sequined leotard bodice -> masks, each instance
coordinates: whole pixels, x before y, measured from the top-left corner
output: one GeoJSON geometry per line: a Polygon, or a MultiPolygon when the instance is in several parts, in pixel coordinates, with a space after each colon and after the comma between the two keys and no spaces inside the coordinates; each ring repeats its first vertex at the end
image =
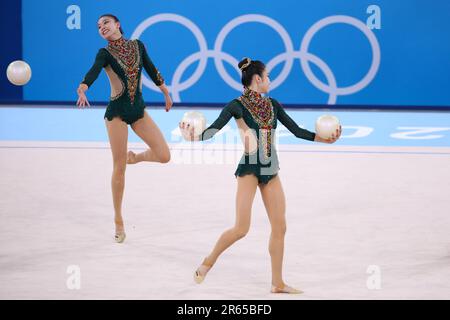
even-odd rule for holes
{"type": "Polygon", "coordinates": [[[275,138],[275,132],[278,120],[291,132],[297,137],[305,140],[314,141],[315,137],[315,133],[299,127],[291,117],[287,114],[282,106],[275,99],[267,97],[263,97],[258,93],[245,87],[244,93],[239,98],[235,99],[226,105],[216,120],[207,128],[202,133],[199,138],[201,140],[206,140],[211,138],[228,123],[231,118],[234,117],[243,136],[245,150],[234,176],[242,176],[248,174],[254,174],[258,179],[259,183],[267,183],[279,172],[278,157],[274,144],[275,138]]]}
{"type": "Polygon", "coordinates": [[[139,40],[127,40],[122,37],[117,40],[110,41],[106,47],[99,50],[96,56],[95,62],[84,78],[82,82],[90,87],[97,78],[103,67],[104,68],[110,81],[111,87],[111,94],[109,103],[105,113],[105,118],[111,120],[115,117],[119,117],[128,124],[131,124],[143,117],[145,106],[142,95],[142,83],[141,76],[143,67],[157,87],[161,85],[165,82],[160,73],[151,60],[148,55],[144,44],[139,40]]]}

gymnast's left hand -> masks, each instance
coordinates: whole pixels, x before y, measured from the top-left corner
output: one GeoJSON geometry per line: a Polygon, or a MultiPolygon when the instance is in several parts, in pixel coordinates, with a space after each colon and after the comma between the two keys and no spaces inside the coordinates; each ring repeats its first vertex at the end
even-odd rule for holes
{"type": "Polygon", "coordinates": [[[87,105],[89,108],[90,106],[90,105],[86,96],[85,92],[88,88],[89,87],[85,84],[80,84],[77,90],[78,98],[76,105],[81,108],[83,108],[87,105]]]}
{"type": "Polygon", "coordinates": [[[317,133],[314,140],[314,141],[319,142],[331,144],[336,142],[340,137],[342,132],[342,128],[340,125],[338,129],[336,129],[336,132],[332,134],[330,138],[326,139],[321,138],[317,133]]]}
{"type": "Polygon", "coordinates": [[[186,141],[197,141],[199,140],[199,136],[197,135],[195,135],[195,128],[190,124],[183,121],[179,122],[179,128],[181,133],[183,137],[186,141]]]}
{"type": "Polygon", "coordinates": [[[165,99],[165,109],[167,113],[171,108],[173,104],[172,100],[169,94],[168,93],[164,95],[165,99]]]}

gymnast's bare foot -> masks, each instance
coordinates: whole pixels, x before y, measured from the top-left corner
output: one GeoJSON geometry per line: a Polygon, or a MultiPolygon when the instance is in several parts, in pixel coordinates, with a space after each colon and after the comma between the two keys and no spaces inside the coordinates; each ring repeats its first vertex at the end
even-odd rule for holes
{"type": "Polygon", "coordinates": [[[206,258],[205,258],[201,265],[198,267],[194,274],[194,281],[198,284],[202,283],[207,274],[211,268],[212,266],[211,264],[207,263],[206,258]]]}
{"type": "Polygon", "coordinates": [[[283,284],[279,286],[272,285],[271,293],[278,293],[295,294],[300,294],[304,292],[284,284],[283,284]]]}
{"type": "Polygon", "coordinates": [[[114,240],[118,243],[122,243],[125,240],[126,236],[124,229],[123,221],[119,219],[116,219],[115,224],[116,225],[115,232],[114,240]]]}
{"type": "Polygon", "coordinates": [[[137,163],[136,156],[136,154],[132,151],[128,151],[127,158],[127,164],[133,164],[137,163]]]}

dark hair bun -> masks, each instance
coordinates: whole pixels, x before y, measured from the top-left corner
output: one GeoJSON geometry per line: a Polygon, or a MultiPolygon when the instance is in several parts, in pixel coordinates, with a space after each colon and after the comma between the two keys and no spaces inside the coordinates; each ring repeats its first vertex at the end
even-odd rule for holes
{"type": "Polygon", "coordinates": [[[239,62],[238,66],[241,71],[243,71],[248,67],[249,67],[252,61],[250,58],[246,57],[244,58],[239,62]]]}
{"type": "Polygon", "coordinates": [[[245,88],[246,87],[250,86],[253,79],[253,76],[256,74],[262,77],[265,69],[265,64],[262,62],[258,60],[251,60],[250,58],[246,57],[247,58],[243,58],[239,63],[238,66],[242,73],[242,76],[241,81],[245,88]]]}

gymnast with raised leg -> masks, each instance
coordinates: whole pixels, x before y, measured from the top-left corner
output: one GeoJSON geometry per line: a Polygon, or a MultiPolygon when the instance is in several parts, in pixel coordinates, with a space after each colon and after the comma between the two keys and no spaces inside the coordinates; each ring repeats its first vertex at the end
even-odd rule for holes
{"type": "Polygon", "coordinates": [[[129,40],[124,38],[120,22],[117,17],[111,14],[104,14],[98,20],[98,33],[108,42],[106,47],[99,49],[93,65],[84,78],[77,90],[78,97],[77,106],[81,107],[90,106],[85,93],[97,78],[103,67],[110,81],[111,91],[110,100],[104,116],[113,158],[113,170],[111,183],[115,218],[115,241],[119,243],[123,242],[126,236],[122,214],[122,204],[125,182],[125,172],[127,163],[134,164],[143,161],[166,163],[170,161],[170,150],[160,130],[154,121],[145,111],[145,106],[142,94],[142,69],[144,68],[152,80],[159,88],[164,95],[165,101],[165,110],[169,111],[172,105],[172,101],[167,88],[161,75],[149,57],[145,45],[139,40],[129,40]],[[136,154],[130,150],[127,154],[128,130],[128,124],[133,130],[149,147],[146,151],[136,154]]]}
{"type": "Polygon", "coordinates": [[[278,119],[291,132],[298,138],[313,141],[327,143],[333,143],[341,136],[341,126],[330,139],[324,139],[314,133],[299,127],[288,115],[278,101],[272,98],[261,96],[268,92],[270,83],[269,76],[264,63],[245,58],[238,65],[242,73],[243,94],[226,105],[216,120],[200,134],[196,135],[192,125],[181,121],[179,125],[183,138],[189,141],[200,141],[210,139],[234,117],[238,126],[244,146],[244,153],[235,173],[237,181],[236,206],[236,224],[221,235],[210,254],[205,258],[194,274],[194,279],[197,283],[201,283],[220,255],[229,247],[247,234],[250,226],[252,204],[258,185],[271,225],[271,232],[269,244],[269,252],[271,257],[272,283],[271,292],[297,294],[303,292],[288,285],[283,281],[282,268],[286,227],[285,210],[285,197],[279,175],[278,157],[274,144],[274,137],[278,119]]]}

